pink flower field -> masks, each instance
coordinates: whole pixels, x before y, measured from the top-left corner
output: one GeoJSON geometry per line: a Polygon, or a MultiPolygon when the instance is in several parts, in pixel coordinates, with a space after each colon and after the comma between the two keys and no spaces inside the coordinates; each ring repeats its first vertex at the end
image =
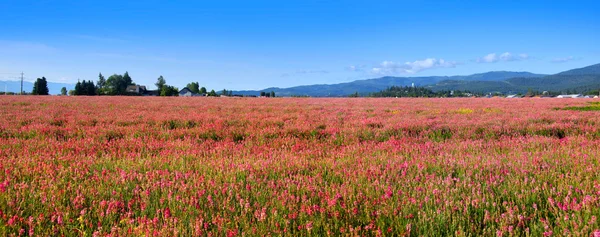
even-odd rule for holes
{"type": "Polygon", "coordinates": [[[593,99],[451,99],[199,98],[87,97],[0,96],[0,236],[421,236],[426,235],[451,236],[592,236],[600,232],[600,112],[559,109],[569,106],[587,106],[593,99]]]}

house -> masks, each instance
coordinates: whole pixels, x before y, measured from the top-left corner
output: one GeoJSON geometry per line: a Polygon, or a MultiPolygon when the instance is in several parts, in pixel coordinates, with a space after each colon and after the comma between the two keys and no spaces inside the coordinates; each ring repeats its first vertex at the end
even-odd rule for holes
{"type": "Polygon", "coordinates": [[[521,96],[515,94],[513,95],[509,95],[505,98],[521,98],[521,96]]]}
{"type": "Polygon", "coordinates": [[[161,93],[157,90],[147,90],[145,86],[139,85],[129,85],[126,89],[126,93],[129,94],[134,94],[144,96],[159,96],[160,94],[161,93]]]}
{"type": "Polygon", "coordinates": [[[583,98],[583,95],[579,94],[571,94],[567,95],[559,95],[555,98],[583,98]]]}
{"type": "Polygon", "coordinates": [[[201,96],[203,95],[199,94],[193,92],[188,88],[187,87],[183,88],[183,89],[179,91],[179,96],[186,97],[190,97],[201,96]]]}
{"type": "Polygon", "coordinates": [[[129,93],[142,94],[145,90],[146,92],[146,88],[145,86],[135,85],[129,85],[128,87],[127,85],[126,92],[129,93]]]}

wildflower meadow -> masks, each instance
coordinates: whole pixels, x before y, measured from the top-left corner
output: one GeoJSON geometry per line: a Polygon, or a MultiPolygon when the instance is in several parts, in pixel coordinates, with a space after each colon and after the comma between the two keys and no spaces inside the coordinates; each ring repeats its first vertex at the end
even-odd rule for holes
{"type": "Polygon", "coordinates": [[[600,233],[600,113],[594,110],[563,109],[589,106],[594,99],[494,98],[443,99],[395,98],[173,98],[121,97],[0,96],[0,236],[481,236],[593,236],[600,233]]]}

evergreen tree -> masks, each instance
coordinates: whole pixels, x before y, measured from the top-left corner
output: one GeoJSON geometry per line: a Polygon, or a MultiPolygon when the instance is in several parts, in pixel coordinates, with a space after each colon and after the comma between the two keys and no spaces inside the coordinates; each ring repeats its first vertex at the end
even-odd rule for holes
{"type": "Polygon", "coordinates": [[[266,96],[266,93],[264,92],[260,92],[260,96],[266,96]]]}
{"type": "Polygon", "coordinates": [[[74,93],[74,95],[81,95],[82,89],[82,85],[80,81],[78,81],[75,86],[74,93]]]}
{"type": "Polygon", "coordinates": [[[32,92],[33,95],[47,95],[49,94],[49,90],[47,86],[47,81],[45,77],[41,77],[43,78],[37,78],[37,79],[34,83],[33,89],[32,92]]]}
{"type": "Polygon", "coordinates": [[[208,96],[212,96],[216,97],[217,95],[217,93],[213,90],[211,90],[208,94],[208,96]]]}
{"type": "Polygon", "coordinates": [[[158,91],[162,91],[163,86],[167,85],[166,84],[166,80],[163,78],[162,74],[157,80],[157,82],[155,84],[158,90],[158,91]]]}
{"type": "Polygon", "coordinates": [[[207,89],[205,87],[201,87],[199,93],[202,94],[207,94],[207,89]]]}
{"type": "Polygon", "coordinates": [[[96,85],[97,87],[97,92],[99,95],[104,94],[104,88],[106,83],[106,79],[104,77],[100,72],[99,74],[99,78],[96,85]]]}
{"type": "Polygon", "coordinates": [[[39,77],[34,83],[32,91],[32,93],[30,94],[34,95],[38,95],[38,85],[39,77]]]}
{"type": "Polygon", "coordinates": [[[67,91],[66,87],[62,87],[61,90],[61,95],[64,95],[62,96],[67,95],[67,91]]]}
{"type": "Polygon", "coordinates": [[[273,91],[270,92],[270,97],[275,97],[275,92],[273,91]]]}
{"type": "Polygon", "coordinates": [[[123,76],[124,83],[128,84],[126,85],[130,85],[134,84],[131,77],[129,75],[127,71],[126,71],[124,75],[123,76]]]}
{"type": "Polygon", "coordinates": [[[32,91],[32,94],[35,95],[49,95],[49,90],[47,85],[47,81],[45,77],[41,77],[43,78],[37,78],[36,82],[34,83],[34,87],[32,91]]]}
{"type": "Polygon", "coordinates": [[[91,80],[89,80],[86,86],[86,95],[87,95],[91,96],[96,95],[96,86],[95,86],[93,81],[91,80]]]}

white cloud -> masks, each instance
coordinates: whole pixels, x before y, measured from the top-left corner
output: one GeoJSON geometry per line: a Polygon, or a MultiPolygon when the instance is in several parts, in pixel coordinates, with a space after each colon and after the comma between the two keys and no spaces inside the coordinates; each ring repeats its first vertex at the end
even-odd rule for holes
{"type": "Polygon", "coordinates": [[[425,70],[439,68],[450,68],[455,67],[458,63],[441,59],[432,58],[428,58],[423,60],[419,60],[412,62],[398,63],[391,61],[384,61],[377,67],[372,68],[371,72],[377,74],[413,74],[425,70]]]}
{"type": "Polygon", "coordinates": [[[494,63],[502,61],[504,62],[517,61],[526,60],[530,58],[528,54],[524,54],[524,53],[516,55],[513,54],[509,52],[506,52],[499,55],[495,53],[491,53],[475,60],[479,63],[494,63]]]}
{"type": "Polygon", "coordinates": [[[352,65],[350,66],[349,66],[345,68],[347,71],[360,72],[364,71],[364,69],[368,66],[364,65],[352,65]]]}
{"type": "Polygon", "coordinates": [[[323,70],[300,70],[295,73],[297,74],[325,74],[329,73],[329,71],[323,70]]]}
{"type": "Polygon", "coordinates": [[[42,53],[53,53],[58,52],[58,49],[41,43],[32,42],[10,41],[6,41],[0,40],[0,52],[7,53],[27,54],[31,53],[35,54],[42,53]]]}
{"type": "Polygon", "coordinates": [[[193,60],[168,57],[161,56],[145,55],[122,54],[116,53],[93,53],[88,56],[109,58],[125,60],[145,61],[162,62],[166,63],[187,64],[199,64],[211,62],[207,60],[193,60]]]}
{"type": "Polygon", "coordinates": [[[477,62],[483,63],[481,62],[490,63],[496,62],[498,61],[498,57],[497,57],[496,53],[491,53],[481,58],[477,59],[477,62]]]}
{"type": "Polygon", "coordinates": [[[293,73],[285,73],[280,76],[282,77],[286,77],[294,75],[305,74],[328,74],[329,72],[330,71],[322,70],[299,70],[293,73]]]}
{"type": "Polygon", "coordinates": [[[563,63],[579,59],[572,56],[568,56],[568,57],[559,58],[555,58],[551,60],[551,62],[556,63],[563,63]]]}

